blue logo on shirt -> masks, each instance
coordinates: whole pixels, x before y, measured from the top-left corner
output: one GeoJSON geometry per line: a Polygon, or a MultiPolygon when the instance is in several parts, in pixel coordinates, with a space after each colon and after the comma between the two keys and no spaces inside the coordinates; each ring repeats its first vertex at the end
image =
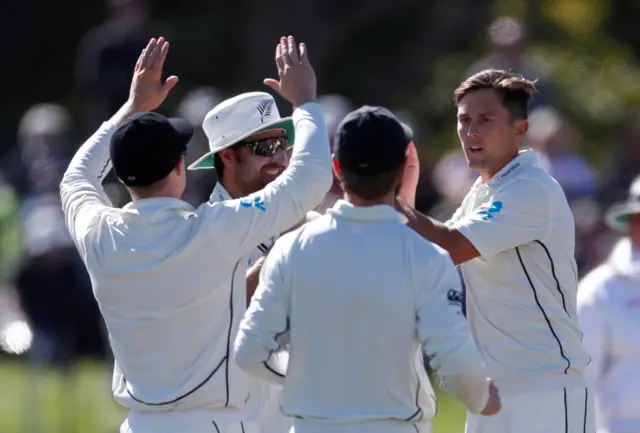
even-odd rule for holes
{"type": "Polygon", "coordinates": [[[253,200],[249,198],[245,198],[241,200],[240,201],[241,206],[248,208],[254,207],[263,211],[266,211],[266,207],[264,205],[264,201],[260,196],[256,196],[253,200]]]}
{"type": "Polygon", "coordinates": [[[487,221],[493,218],[492,214],[497,213],[499,213],[503,207],[503,203],[500,201],[496,201],[492,203],[491,207],[486,210],[478,212],[478,215],[482,216],[483,220],[487,221]]]}

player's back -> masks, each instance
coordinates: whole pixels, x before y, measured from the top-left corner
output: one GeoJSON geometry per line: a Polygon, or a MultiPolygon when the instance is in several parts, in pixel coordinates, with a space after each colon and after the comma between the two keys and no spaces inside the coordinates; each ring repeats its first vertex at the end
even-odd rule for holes
{"type": "Polygon", "coordinates": [[[399,214],[388,205],[369,207],[361,220],[343,218],[332,211],[299,230],[290,253],[292,274],[290,360],[287,372],[287,382],[283,394],[284,411],[308,418],[352,421],[390,419],[430,419],[435,410],[433,390],[424,369],[416,326],[417,285],[414,270],[438,254],[435,247],[422,239],[404,225],[399,214]]]}

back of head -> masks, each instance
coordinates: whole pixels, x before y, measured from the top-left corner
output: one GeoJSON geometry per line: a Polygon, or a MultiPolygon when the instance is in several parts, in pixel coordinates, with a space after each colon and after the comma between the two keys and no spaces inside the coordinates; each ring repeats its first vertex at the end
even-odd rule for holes
{"type": "Polygon", "coordinates": [[[346,115],[338,128],[335,138],[335,155],[340,171],[339,175],[344,191],[350,196],[354,196],[366,201],[376,201],[396,193],[400,185],[408,146],[412,139],[412,133],[408,126],[403,124],[385,107],[364,106],[346,115]]]}
{"type": "Polygon", "coordinates": [[[193,128],[190,123],[181,119],[169,119],[157,113],[147,112],[134,115],[122,124],[113,135],[110,144],[110,155],[114,171],[123,184],[133,193],[143,198],[153,195],[158,186],[164,182],[182,159],[193,133],[193,128]]]}

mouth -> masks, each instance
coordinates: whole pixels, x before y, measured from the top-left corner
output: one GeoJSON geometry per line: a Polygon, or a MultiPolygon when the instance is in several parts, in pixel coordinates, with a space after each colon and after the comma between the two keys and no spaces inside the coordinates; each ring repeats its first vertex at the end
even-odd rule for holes
{"type": "Polygon", "coordinates": [[[483,151],[483,147],[481,146],[469,146],[468,149],[471,154],[478,154],[482,152],[483,151]]]}
{"type": "Polygon", "coordinates": [[[262,172],[266,175],[270,177],[276,178],[277,177],[284,171],[285,167],[279,166],[271,166],[267,167],[263,167],[262,172]]]}

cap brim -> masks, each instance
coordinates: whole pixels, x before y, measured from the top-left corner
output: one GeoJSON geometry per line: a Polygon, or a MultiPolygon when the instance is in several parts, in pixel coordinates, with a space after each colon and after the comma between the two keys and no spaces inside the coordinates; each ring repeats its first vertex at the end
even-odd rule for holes
{"type": "Polygon", "coordinates": [[[209,169],[214,168],[214,154],[222,150],[234,145],[255,134],[269,130],[276,129],[284,129],[288,138],[289,148],[295,143],[295,132],[292,117],[286,117],[261,126],[247,133],[233,141],[226,144],[222,147],[214,152],[210,152],[202,156],[188,167],[188,170],[209,169]]]}
{"type": "Polygon", "coordinates": [[[612,229],[621,232],[626,232],[628,219],[632,215],[640,214],[640,203],[625,203],[614,206],[607,211],[604,219],[607,226],[612,229]]]}
{"type": "Polygon", "coordinates": [[[179,118],[169,118],[168,120],[178,135],[181,143],[185,148],[193,136],[194,130],[193,125],[189,122],[183,119],[179,118]]]}

